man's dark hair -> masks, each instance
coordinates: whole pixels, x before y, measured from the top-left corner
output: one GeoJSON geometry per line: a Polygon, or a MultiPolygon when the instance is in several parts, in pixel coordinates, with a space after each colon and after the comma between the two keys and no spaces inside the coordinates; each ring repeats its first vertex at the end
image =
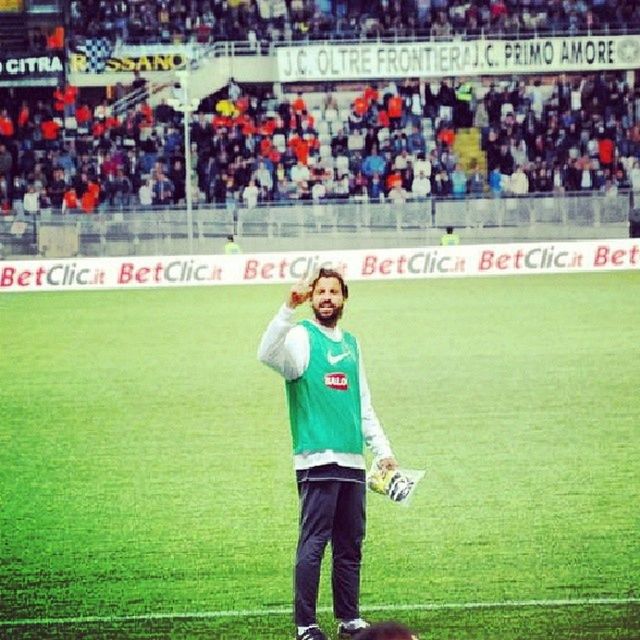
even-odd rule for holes
{"type": "Polygon", "coordinates": [[[312,292],[314,291],[317,283],[320,278],[335,278],[339,280],[343,297],[345,300],[348,299],[348,287],[344,280],[342,274],[338,271],[334,269],[322,267],[319,271],[317,275],[311,284],[311,288],[312,292]]]}
{"type": "Polygon", "coordinates": [[[407,627],[399,623],[393,622],[384,622],[375,624],[359,633],[354,638],[354,640],[414,640],[415,637],[407,627]]]}

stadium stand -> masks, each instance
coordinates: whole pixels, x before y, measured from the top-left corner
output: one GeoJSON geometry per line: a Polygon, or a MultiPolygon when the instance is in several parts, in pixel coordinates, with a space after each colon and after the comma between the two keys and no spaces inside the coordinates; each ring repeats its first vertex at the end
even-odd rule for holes
{"type": "MultiPolygon", "coordinates": [[[[234,81],[201,101],[191,121],[193,202],[233,209],[274,202],[340,200],[423,200],[432,196],[458,198],[556,192],[610,192],[640,185],[640,88],[629,86],[626,72],[610,72],[486,79],[407,79],[305,86],[304,93],[292,86],[239,84],[234,81]]],[[[152,100],[144,79],[137,73],[130,88],[119,85],[107,95],[62,83],[56,87],[0,86],[0,209],[5,214],[35,211],[35,192],[40,211],[88,212],[176,206],[184,203],[187,183],[182,116],[165,100],[152,100]]],[[[346,2],[338,0],[179,0],[175,2],[73,0],[70,4],[66,51],[83,46],[88,59],[102,60],[101,49],[129,43],[193,43],[201,47],[224,39],[266,43],[318,39],[405,38],[546,33],[570,34],[598,29],[627,32],[640,29],[639,3],[568,0],[560,2],[487,0],[445,3],[440,0],[346,2]]],[[[34,51],[56,49],[64,39],[58,29],[33,28],[27,42],[21,30],[16,45],[34,51]]]]}
{"type": "Polygon", "coordinates": [[[260,0],[193,0],[150,2],[143,0],[124,0],[98,3],[87,0],[74,0],[71,4],[72,27],[77,36],[103,36],[129,43],[170,42],[194,41],[203,44],[224,40],[259,42],[337,39],[358,39],[372,37],[444,37],[454,35],[499,35],[556,34],[586,32],[604,29],[611,31],[632,31],[640,27],[640,8],[636,2],[606,2],[602,0],[528,1],[484,0],[444,2],[440,0],[260,0]]]}
{"type": "MultiPolygon", "coordinates": [[[[639,91],[630,89],[622,74],[575,75],[546,86],[521,80],[464,87],[471,100],[461,94],[461,85],[447,80],[423,84],[409,81],[378,86],[373,83],[343,91],[285,94],[277,101],[271,92],[234,84],[202,102],[191,126],[196,201],[231,206],[290,200],[424,198],[429,195],[467,197],[489,191],[501,194],[594,190],[607,191],[631,186],[631,175],[638,182],[636,162],[640,159],[639,91]],[[243,194],[249,186],[258,188],[254,198],[243,194]]],[[[164,102],[152,109],[144,100],[117,113],[114,100],[88,101],[71,86],[50,89],[49,98],[30,98],[30,92],[0,88],[0,190],[3,212],[21,211],[30,185],[54,211],[62,209],[66,191],[73,185],[79,203],[64,210],[91,212],[99,208],[139,206],[141,189],[151,186],[152,205],[165,206],[185,202],[184,142],[180,115],[164,102]],[[94,199],[82,200],[93,183],[94,199]]]]}

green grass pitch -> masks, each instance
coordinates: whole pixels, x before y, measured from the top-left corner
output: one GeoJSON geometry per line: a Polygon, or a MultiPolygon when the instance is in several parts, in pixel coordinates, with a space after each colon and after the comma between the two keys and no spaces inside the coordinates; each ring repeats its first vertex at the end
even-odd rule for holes
{"type": "MultiPolygon", "coordinates": [[[[297,506],[282,380],[255,359],[261,333],[287,292],[287,285],[38,294],[0,294],[0,638],[206,638],[240,640],[292,639],[291,578],[297,527],[297,506]]],[[[398,507],[379,496],[370,495],[361,602],[368,619],[401,619],[428,639],[640,639],[640,273],[620,273],[372,283],[354,282],[343,322],[361,341],[374,404],[402,465],[429,471],[409,508],[398,507]]],[[[327,565],[321,588],[321,624],[334,633],[327,565]]]]}

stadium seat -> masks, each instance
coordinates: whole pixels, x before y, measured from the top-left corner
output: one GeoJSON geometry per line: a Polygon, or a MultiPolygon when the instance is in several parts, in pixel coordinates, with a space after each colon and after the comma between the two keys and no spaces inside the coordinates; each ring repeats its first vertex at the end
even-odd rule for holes
{"type": "Polygon", "coordinates": [[[330,145],[331,143],[332,138],[330,134],[328,133],[319,133],[318,138],[318,140],[321,146],[324,145],[330,145]]]}
{"type": "Polygon", "coordinates": [[[336,169],[337,173],[340,178],[349,173],[349,158],[343,155],[339,155],[336,159],[336,169]]]}
{"type": "Polygon", "coordinates": [[[319,152],[319,154],[321,158],[332,157],[332,150],[330,146],[330,145],[325,144],[321,144],[319,152]]]}
{"type": "Polygon", "coordinates": [[[332,108],[327,108],[324,113],[324,118],[328,123],[332,123],[338,120],[338,112],[336,109],[332,108]]]}
{"type": "Polygon", "coordinates": [[[379,129],[377,136],[378,141],[381,147],[389,140],[390,134],[389,129],[385,127],[379,129]]]}
{"type": "Polygon", "coordinates": [[[316,130],[319,135],[331,135],[331,130],[329,122],[325,120],[316,120],[316,130]]]}
{"type": "Polygon", "coordinates": [[[351,151],[361,151],[364,147],[364,136],[359,133],[351,133],[348,137],[348,149],[351,151]]]}
{"type": "Polygon", "coordinates": [[[351,112],[351,108],[343,108],[339,110],[338,115],[338,120],[342,122],[345,127],[347,126],[351,112]]]}

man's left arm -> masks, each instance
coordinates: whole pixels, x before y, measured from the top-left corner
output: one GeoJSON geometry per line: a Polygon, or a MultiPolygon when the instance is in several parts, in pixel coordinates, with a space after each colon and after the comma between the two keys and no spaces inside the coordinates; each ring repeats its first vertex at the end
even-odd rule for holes
{"type": "Polygon", "coordinates": [[[394,456],[389,442],[386,436],[372,404],[370,391],[363,363],[362,355],[359,348],[359,380],[361,407],[362,429],[365,442],[367,446],[373,453],[380,467],[386,469],[393,469],[397,467],[397,463],[394,456]]]}

